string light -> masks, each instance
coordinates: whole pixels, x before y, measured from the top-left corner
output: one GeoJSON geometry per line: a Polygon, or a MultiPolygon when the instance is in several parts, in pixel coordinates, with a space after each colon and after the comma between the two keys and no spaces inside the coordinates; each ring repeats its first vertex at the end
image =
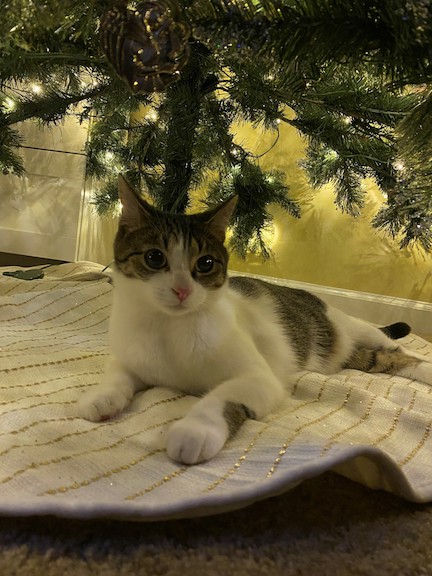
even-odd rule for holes
{"type": "Polygon", "coordinates": [[[80,82],[81,88],[85,89],[91,86],[95,88],[99,85],[99,81],[97,79],[89,77],[89,75],[87,74],[82,78],[80,82]]]}
{"type": "Polygon", "coordinates": [[[41,85],[37,84],[33,84],[31,87],[32,92],[37,95],[42,93],[43,91],[43,89],[41,85]]]}
{"type": "Polygon", "coordinates": [[[122,202],[119,200],[115,202],[113,209],[113,216],[119,217],[121,215],[123,208],[122,202]]]}
{"type": "Polygon", "coordinates": [[[328,160],[334,160],[338,157],[338,153],[334,150],[328,150],[325,154],[325,159],[328,160]]]}
{"type": "Polygon", "coordinates": [[[395,170],[402,171],[405,169],[405,165],[402,160],[396,160],[393,165],[395,169],[395,170]]]}
{"type": "Polygon", "coordinates": [[[145,119],[154,122],[156,122],[158,118],[158,114],[156,110],[155,109],[151,109],[145,116],[145,119]]]}
{"type": "Polygon", "coordinates": [[[11,112],[16,109],[17,105],[17,104],[12,98],[8,97],[4,100],[3,105],[4,109],[8,112],[11,112]]]}

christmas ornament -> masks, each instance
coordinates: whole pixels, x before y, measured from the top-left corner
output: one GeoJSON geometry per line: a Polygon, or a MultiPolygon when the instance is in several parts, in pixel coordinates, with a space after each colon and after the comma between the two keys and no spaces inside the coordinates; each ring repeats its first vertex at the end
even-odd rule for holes
{"type": "Polygon", "coordinates": [[[188,61],[190,50],[188,41],[189,29],[187,25],[179,20],[168,3],[163,0],[150,0],[139,4],[133,9],[129,9],[123,4],[114,7],[107,12],[102,20],[100,29],[103,50],[118,74],[129,86],[133,92],[157,92],[162,91],[170,84],[178,80],[180,76],[180,71],[188,61]]]}

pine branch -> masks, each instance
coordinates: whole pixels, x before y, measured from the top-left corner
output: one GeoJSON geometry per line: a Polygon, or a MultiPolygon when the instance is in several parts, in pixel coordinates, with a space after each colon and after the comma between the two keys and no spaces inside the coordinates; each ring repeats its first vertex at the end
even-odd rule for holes
{"type": "Polygon", "coordinates": [[[189,192],[193,169],[192,166],[195,135],[198,125],[202,100],[205,95],[204,87],[208,78],[207,65],[206,60],[209,55],[208,49],[196,42],[192,47],[192,54],[180,80],[167,89],[166,97],[160,112],[168,121],[167,139],[163,162],[165,166],[165,172],[163,182],[158,197],[158,204],[163,210],[178,212],[184,212],[189,202],[189,192]]]}
{"type": "Polygon", "coordinates": [[[348,3],[341,0],[316,0],[288,2],[251,1],[247,2],[199,0],[189,8],[190,17],[195,24],[196,35],[215,49],[220,43],[235,50],[244,49],[259,55],[270,54],[283,65],[288,66],[294,61],[314,62],[317,67],[330,62],[354,66],[366,57],[370,66],[374,65],[385,74],[399,80],[400,84],[418,83],[430,80],[432,73],[429,47],[431,43],[432,31],[431,4],[425,0],[387,0],[384,5],[372,1],[352,0],[348,3]]]}
{"type": "Polygon", "coordinates": [[[70,107],[86,100],[92,99],[105,93],[109,90],[109,86],[103,85],[92,89],[83,91],[77,94],[70,94],[61,91],[48,88],[45,94],[33,97],[33,99],[24,99],[17,103],[16,108],[11,112],[5,115],[5,124],[12,125],[33,118],[37,118],[48,123],[60,120],[67,112],[70,107]]]}
{"type": "Polygon", "coordinates": [[[231,170],[227,170],[210,188],[208,199],[210,204],[220,202],[234,195],[238,196],[237,207],[233,219],[233,235],[230,241],[231,248],[244,258],[249,250],[260,253],[264,258],[268,258],[272,254],[266,249],[263,233],[272,223],[273,219],[267,208],[270,204],[277,205],[294,217],[300,217],[300,209],[299,204],[288,197],[288,188],[283,181],[284,177],[282,173],[275,171],[265,172],[245,154],[231,170]]]}
{"type": "Polygon", "coordinates": [[[334,182],[337,205],[356,215],[364,201],[361,179],[371,175],[388,195],[388,205],[375,222],[408,243],[416,241],[428,246],[432,185],[428,170],[432,138],[431,60],[432,14],[431,0],[350,0],[183,0],[168,0],[174,16],[182,12],[192,28],[192,54],[178,81],[158,96],[133,93],[116,74],[101,52],[98,29],[101,18],[115,0],[8,0],[9,9],[0,17],[0,107],[0,166],[22,174],[22,165],[16,153],[17,134],[10,126],[32,117],[49,123],[62,119],[71,107],[79,105],[81,118],[94,118],[88,146],[88,172],[100,180],[99,207],[116,205],[115,179],[119,170],[128,170],[128,177],[140,190],[146,187],[159,206],[172,211],[185,211],[193,188],[218,172],[219,177],[207,196],[211,201],[236,192],[240,197],[234,240],[237,249],[244,253],[252,244],[265,252],[262,229],[271,222],[270,203],[298,216],[298,205],[290,200],[283,175],[264,172],[245,144],[237,144],[231,128],[234,121],[245,120],[274,129],[281,120],[295,127],[308,140],[306,167],[313,185],[334,182]],[[44,95],[15,92],[30,81],[44,84],[44,95]],[[130,117],[142,113],[142,106],[150,106],[159,116],[155,122],[130,117]],[[16,109],[11,109],[7,103],[13,86],[16,109]],[[81,86],[85,76],[98,85],[81,86]]]}
{"type": "Polygon", "coordinates": [[[18,132],[6,125],[4,115],[0,113],[0,168],[3,174],[14,174],[21,177],[25,172],[22,158],[14,150],[22,144],[22,139],[18,132]]]}

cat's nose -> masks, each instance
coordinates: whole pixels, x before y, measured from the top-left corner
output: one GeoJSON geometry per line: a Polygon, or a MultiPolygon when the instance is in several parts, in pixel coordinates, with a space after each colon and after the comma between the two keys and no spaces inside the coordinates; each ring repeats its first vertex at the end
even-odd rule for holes
{"type": "Polygon", "coordinates": [[[173,288],[172,290],[177,296],[180,302],[182,302],[190,295],[191,291],[191,289],[189,288],[173,288]]]}

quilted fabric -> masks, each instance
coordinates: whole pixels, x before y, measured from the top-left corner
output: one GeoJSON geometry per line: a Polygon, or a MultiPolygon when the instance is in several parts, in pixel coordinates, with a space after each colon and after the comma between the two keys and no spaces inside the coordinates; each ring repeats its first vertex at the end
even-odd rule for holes
{"type": "MultiPolygon", "coordinates": [[[[46,268],[44,279],[25,281],[0,274],[0,514],[27,515],[51,514],[72,517],[108,517],[148,520],[202,515],[230,510],[289,489],[303,480],[332,469],[374,488],[389,490],[409,500],[423,502],[432,501],[432,399],[430,387],[418,382],[387,375],[373,375],[347,370],[331,376],[305,372],[299,376],[277,412],[262,422],[248,421],[215,459],[204,464],[188,467],[170,461],[163,450],[164,435],[169,424],[182,416],[196,399],[168,389],[152,389],[137,396],[127,411],[113,420],[97,424],[75,417],[75,405],[79,394],[99,381],[107,355],[107,330],[112,287],[98,264],[75,263],[46,268]]],[[[404,339],[404,345],[425,355],[432,355],[432,345],[418,337],[410,335],[404,339]]]]}

